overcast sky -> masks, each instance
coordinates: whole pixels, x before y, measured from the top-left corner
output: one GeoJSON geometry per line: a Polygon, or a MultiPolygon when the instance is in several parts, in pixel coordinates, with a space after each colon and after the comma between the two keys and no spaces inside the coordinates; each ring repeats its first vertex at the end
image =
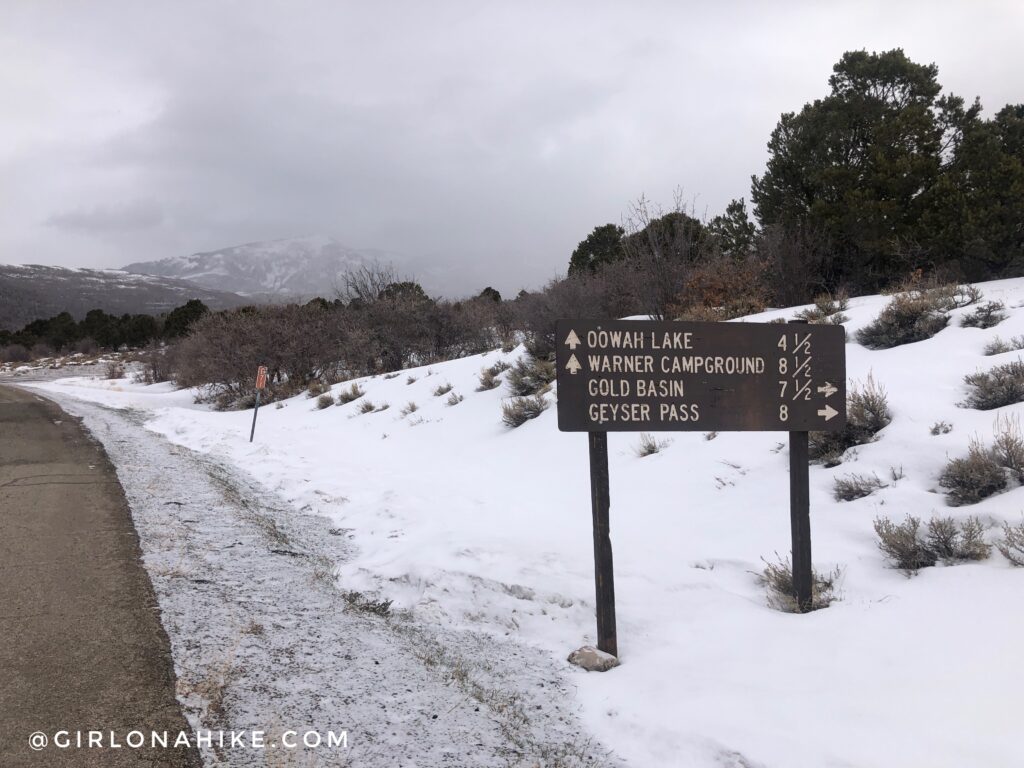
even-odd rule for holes
{"type": "Polygon", "coordinates": [[[913,61],[937,63],[944,88],[969,98],[980,96],[988,114],[1008,102],[1024,102],[1024,5],[1017,0],[845,2],[403,2],[64,2],[0,0],[0,262],[110,267],[262,240],[326,233],[353,247],[386,249],[450,272],[456,291],[492,284],[504,292],[538,284],[564,270],[573,247],[597,224],[620,222],[629,202],[642,194],[669,207],[678,186],[700,215],[716,215],[732,197],[749,197],[750,175],[764,170],[767,140],[780,115],[825,94],[831,67],[845,50],[904,48],[913,61]]]}

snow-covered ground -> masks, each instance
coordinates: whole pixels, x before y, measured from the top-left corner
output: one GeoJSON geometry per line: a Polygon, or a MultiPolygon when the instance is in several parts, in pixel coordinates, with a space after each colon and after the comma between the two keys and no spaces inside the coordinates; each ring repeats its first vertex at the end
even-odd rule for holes
{"type": "MultiPolygon", "coordinates": [[[[1023,353],[983,356],[987,341],[1024,334],[1024,279],[981,284],[984,300],[1004,300],[1010,317],[992,329],[959,328],[959,309],[948,327],[931,340],[880,352],[847,343],[847,370],[854,383],[872,376],[886,390],[894,418],[876,442],[854,450],[838,468],[811,468],[811,514],[815,568],[841,568],[840,600],[825,610],[798,616],[771,609],[755,574],[789,547],[787,451],[783,433],[677,433],[660,453],[639,459],[637,434],[610,434],[611,519],[621,666],[607,674],[584,673],[560,661],[574,648],[594,640],[593,561],[586,436],[558,432],[554,407],[513,431],[499,420],[505,389],[475,392],[480,368],[521,353],[493,353],[357,381],[367,394],[353,403],[317,410],[315,399],[297,398],[260,410],[255,443],[247,442],[252,412],[218,413],[193,405],[190,392],[78,377],[39,386],[58,394],[146,412],[148,430],[248,474],[292,509],[298,523],[320,516],[328,528],[350,531],[352,551],[338,564],[336,586],[390,599],[420,626],[485,632],[538,649],[563,666],[590,734],[632,766],[943,767],[1024,765],[1019,723],[1024,674],[1019,651],[1024,629],[1024,569],[1015,569],[997,552],[980,563],[926,569],[909,579],[880,554],[871,522],[877,517],[981,516],[993,539],[1002,521],[1021,521],[1024,491],[1010,490],[970,507],[948,508],[937,478],[948,459],[965,454],[971,437],[991,438],[997,416],[1024,412],[1024,404],[986,412],[961,408],[964,375],[1015,359],[1023,353]],[[851,473],[876,474],[890,485],[856,502],[836,502],[832,495],[833,480],[851,473]],[[432,391],[448,383],[465,400],[453,406],[432,391]],[[361,415],[362,401],[390,405],[387,410],[361,415]],[[953,431],[932,436],[930,427],[943,420],[953,431]]],[[[850,302],[848,329],[854,331],[877,316],[888,297],[862,297],[850,302]]],[[[762,321],[794,315],[792,308],[749,318],[762,321]]]]}

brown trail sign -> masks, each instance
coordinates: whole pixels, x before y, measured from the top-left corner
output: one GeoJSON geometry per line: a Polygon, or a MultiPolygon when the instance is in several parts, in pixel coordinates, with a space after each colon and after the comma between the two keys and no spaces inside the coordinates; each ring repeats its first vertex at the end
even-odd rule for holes
{"type": "Polygon", "coordinates": [[[254,411],[252,425],[250,435],[250,443],[253,441],[257,415],[260,403],[261,392],[266,388],[268,370],[266,366],[258,366],[255,388],[256,388],[254,411]]]}
{"type": "Polygon", "coordinates": [[[808,490],[808,431],[839,431],[846,425],[845,328],[831,325],[588,320],[557,322],[558,429],[590,432],[591,490],[594,525],[599,649],[617,656],[614,607],[614,593],[608,511],[607,431],[789,431],[790,440],[791,519],[795,596],[801,610],[810,609],[812,588],[808,490]]]}

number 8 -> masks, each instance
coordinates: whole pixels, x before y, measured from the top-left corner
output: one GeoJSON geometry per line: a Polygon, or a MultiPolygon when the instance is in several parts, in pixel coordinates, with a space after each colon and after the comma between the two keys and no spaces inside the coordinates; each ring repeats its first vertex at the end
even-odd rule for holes
{"type": "Polygon", "coordinates": [[[779,416],[780,420],[784,422],[788,420],[788,406],[784,404],[780,406],[779,412],[779,416]]]}

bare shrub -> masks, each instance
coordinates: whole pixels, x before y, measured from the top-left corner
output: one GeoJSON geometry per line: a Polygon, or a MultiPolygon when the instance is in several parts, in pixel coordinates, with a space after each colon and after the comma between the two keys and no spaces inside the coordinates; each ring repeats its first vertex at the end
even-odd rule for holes
{"type": "Polygon", "coordinates": [[[886,483],[875,475],[869,476],[851,474],[844,478],[836,478],[834,482],[833,494],[836,501],[850,501],[866,497],[876,490],[886,487],[886,483]]]}
{"type": "Polygon", "coordinates": [[[165,382],[171,380],[172,376],[165,348],[154,346],[139,353],[138,358],[140,365],[135,379],[145,384],[153,384],[165,382]]]}
{"type": "Polygon", "coordinates": [[[407,416],[415,412],[419,409],[418,405],[414,401],[409,401],[400,411],[400,415],[403,417],[407,416]]]}
{"type": "Polygon", "coordinates": [[[989,557],[991,548],[983,539],[984,527],[978,517],[970,517],[959,523],[951,517],[933,517],[928,526],[927,545],[939,560],[948,563],[967,561],[982,560],[989,557]]]}
{"type": "Polygon", "coordinates": [[[317,409],[324,409],[333,405],[334,405],[334,399],[332,395],[328,393],[326,393],[319,396],[317,400],[317,409]]]}
{"type": "Polygon", "coordinates": [[[121,379],[125,377],[125,367],[122,361],[117,360],[108,362],[105,369],[105,378],[110,380],[121,379]]]}
{"type": "Polygon", "coordinates": [[[509,391],[513,396],[522,397],[533,395],[546,391],[555,377],[555,364],[552,362],[527,356],[523,356],[518,359],[515,364],[507,373],[506,380],[509,391]]]}
{"type": "Polygon", "coordinates": [[[0,346],[0,362],[19,363],[23,363],[27,362],[32,358],[28,348],[20,344],[11,344],[7,346],[0,346]]]}
{"type": "Polygon", "coordinates": [[[358,383],[352,383],[348,389],[343,389],[339,392],[337,397],[339,405],[347,404],[356,400],[363,396],[365,392],[359,385],[358,383]]]}
{"type": "Polygon", "coordinates": [[[812,461],[820,462],[829,467],[838,465],[842,460],[842,456],[849,448],[874,441],[878,432],[891,423],[892,415],[889,408],[885,389],[874,380],[870,374],[862,386],[852,385],[847,395],[847,422],[842,430],[834,432],[810,432],[809,437],[809,456],[812,461]]]}
{"type": "Polygon", "coordinates": [[[986,345],[984,349],[984,353],[987,357],[1008,352],[1024,349],[1024,336],[1018,336],[1012,337],[1009,341],[1005,341],[998,336],[986,345]]]}
{"type": "Polygon", "coordinates": [[[411,375],[410,374],[407,378],[406,383],[407,385],[411,385],[417,381],[417,378],[411,375]]]}
{"type": "Polygon", "coordinates": [[[970,389],[962,405],[981,410],[989,410],[1024,401],[1024,361],[1018,360],[995,367],[986,372],[965,375],[964,380],[970,389]]]}
{"type": "Polygon", "coordinates": [[[952,425],[944,421],[936,421],[930,428],[930,434],[934,436],[941,434],[947,434],[952,431],[952,425]]]}
{"type": "Polygon", "coordinates": [[[1005,489],[1007,485],[1007,478],[1002,466],[995,458],[991,449],[987,449],[976,439],[972,439],[967,456],[950,460],[940,475],[939,482],[941,487],[948,489],[948,503],[953,506],[974,504],[1005,489]]]}
{"type": "Polygon", "coordinates": [[[382,404],[378,406],[374,409],[376,413],[377,412],[381,412],[386,410],[390,407],[389,403],[382,403],[382,404]]]}
{"type": "Polygon", "coordinates": [[[454,406],[462,402],[464,398],[463,396],[456,393],[452,392],[447,399],[446,402],[448,406],[454,406]]]}
{"type": "Polygon", "coordinates": [[[389,380],[395,378],[396,378],[401,374],[397,372],[393,372],[393,373],[384,374],[383,377],[385,380],[389,380]]]}
{"type": "Polygon", "coordinates": [[[704,321],[722,321],[761,312],[767,307],[769,297],[765,277],[766,264],[755,257],[737,259],[724,255],[718,255],[693,265],[683,284],[681,292],[667,307],[667,314],[674,319],[704,321]]]}
{"type": "Polygon", "coordinates": [[[949,319],[946,313],[952,306],[949,291],[942,288],[930,287],[911,287],[895,295],[876,319],[858,331],[856,337],[858,342],[870,349],[886,349],[931,338],[945,327],[949,319]]]}
{"type": "Polygon", "coordinates": [[[640,432],[639,445],[633,449],[637,457],[644,457],[658,453],[664,448],[668,446],[670,442],[669,440],[658,440],[652,434],[640,432]]]}
{"type": "Polygon", "coordinates": [[[1024,522],[1016,525],[1012,525],[1008,523],[1003,523],[1003,534],[1001,539],[996,541],[996,547],[1011,564],[1018,567],[1024,567],[1024,522]]]}
{"type": "Polygon", "coordinates": [[[993,301],[976,307],[974,311],[962,317],[961,322],[961,327],[974,327],[984,329],[991,328],[1006,319],[1005,304],[1000,301],[993,301]]]}
{"type": "MultiPolygon", "coordinates": [[[[795,613],[801,612],[797,602],[791,564],[789,558],[782,559],[776,552],[777,562],[770,562],[762,559],[766,566],[758,576],[759,583],[768,588],[768,601],[770,606],[784,612],[795,613]]],[[[838,568],[826,574],[822,574],[812,568],[812,602],[809,610],[818,610],[826,607],[836,600],[835,585],[842,572],[838,568]]]]}
{"type": "Polygon", "coordinates": [[[515,428],[530,420],[538,417],[548,407],[548,403],[542,395],[537,395],[530,397],[515,397],[502,404],[502,420],[505,425],[511,428],[515,428]]]}
{"type": "Polygon", "coordinates": [[[892,560],[896,567],[901,569],[908,575],[916,573],[920,568],[934,566],[938,558],[925,541],[920,530],[920,519],[909,514],[905,521],[898,525],[886,518],[875,518],[874,528],[879,538],[878,546],[885,556],[892,560]]]}
{"type": "Polygon", "coordinates": [[[365,414],[373,412],[376,410],[376,406],[372,402],[368,400],[364,400],[360,405],[358,409],[360,414],[365,414]]]}
{"type": "Polygon", "coordinates": [[[433,396],[438,397],[442,396],[451,392],[453,387],[450,383],[446,383],[445,385],[440,385],[433,390],[433,396]]]}

